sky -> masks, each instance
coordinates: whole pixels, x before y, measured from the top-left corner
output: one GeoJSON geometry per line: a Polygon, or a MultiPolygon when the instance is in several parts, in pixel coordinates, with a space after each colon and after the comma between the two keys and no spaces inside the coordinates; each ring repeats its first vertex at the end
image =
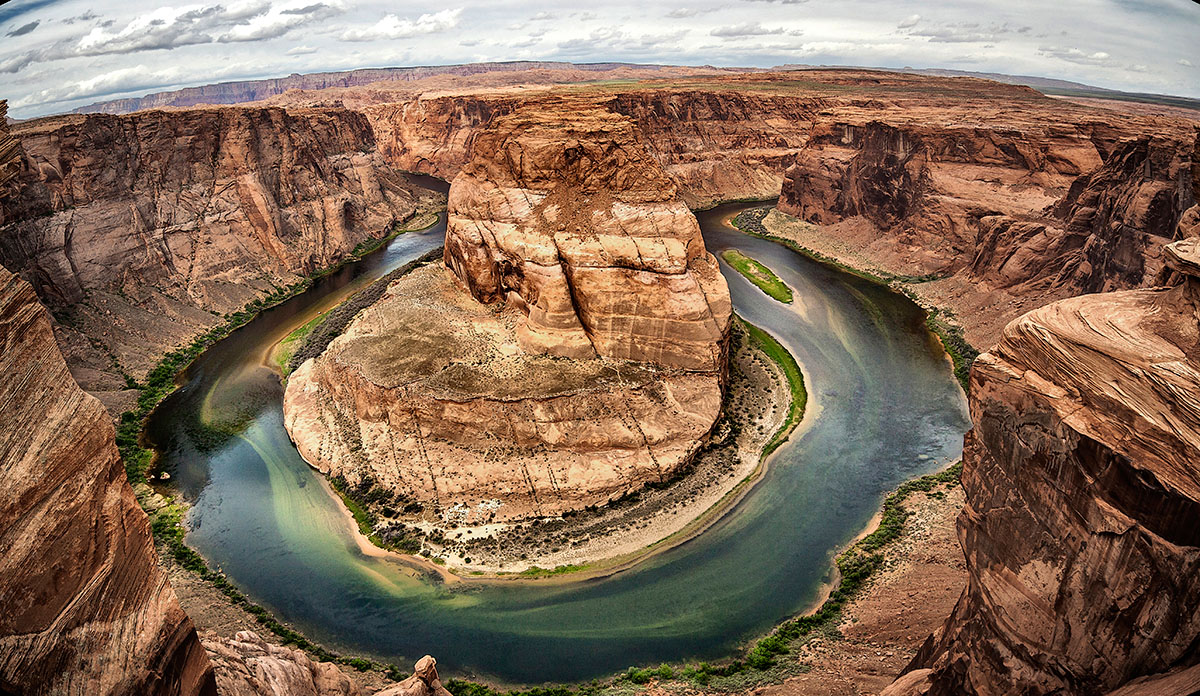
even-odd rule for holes
{"type": "Polygon", "coordinates": [[[877,2],[862,0],[716,0],[592,2],[565,1],[513,2],[450,0],[434,3],[362,0],[200,0],[156,4],[127,0],[12,0],[0,6],[0,97],[10,101],[10,116],[24,118],[60,112],[97,101],[216,82],[345,69],[511,60],[615,61],[693,65],[761,67],[789,64],[943,68],[1060,78],[1121,90],[1200,97],[1200,0],[1096,0],[877,2]]]}

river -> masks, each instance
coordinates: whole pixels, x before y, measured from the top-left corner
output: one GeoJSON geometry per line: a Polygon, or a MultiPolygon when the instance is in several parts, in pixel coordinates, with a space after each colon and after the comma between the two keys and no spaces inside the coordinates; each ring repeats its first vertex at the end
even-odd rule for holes
{"type": "Polygon", "coordinates": [[[817,263],[776,244],[740,234],[723,221],[749,204],[728,204],[698,214],[709,251],[736,248],[765,264],[795,290],[795,303],[786,306],[771,299],[721,262],[738,314],[771,332],[801,362],[810,394],[808,413],[798,432],[772,456],[765,477],[736,506],[698,537],[611,577],[568,583],[441,584],[393,558],[364,554],[355,542],[355,529],[318,475],[301,460],[282,425],[282,387],[264,361],[271,347],[294,328],[356,288],[443,243],[445,216],[430,230],[402,234],[380,251],[317,282],[310,291],[269,310],[205,352],[182,376],[184,386],[156,409],[146,429],[175,485],[192,504],[187,542],[250,596],[315,641],[342,652],[373,657],[405,667],[425,653],[436,656],[443,674],[518,683],[577,681],[608,675],[632,665],[719,658],[814,602],[831,575],[833,553],[861,532],[878,510],[886,493],[905,480],[938,470],[957,459],[968,423],[965,401],[936,338],[925,329],[922,312],[911,301],[880,286],[817,263]]]}

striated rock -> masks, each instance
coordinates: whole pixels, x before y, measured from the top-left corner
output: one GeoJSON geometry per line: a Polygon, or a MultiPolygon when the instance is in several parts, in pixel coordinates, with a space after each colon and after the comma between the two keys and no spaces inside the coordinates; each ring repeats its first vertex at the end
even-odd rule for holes
{"type": "Polygon", "coordinates": [[[970,396],[974,425],[965,442],[963,482],[969,502],[959,520],[959,534],[969,566],[969,585],[943,629],[926,643],[910,668],[922,668],[889,689],[888,694],[1104,693],[1133,680],[1200,663],[1200,524],[1200,238],[1166,246],[1166,262],[1187,279],[1180,286],[1085,296],[1054,303],[1026,315],[1008,327],[1000,344],[978,359],[972,372],[970,396]]]}
{"type": "MultiPolygon", "coordinates": [[[[21,154],[19,139],[12,135],[7,118],[7,100],[0,100],[0,202],[11,195],[9,184],[16,176],[21,154]]],[[[0,224],[4,224],[5,220],[0,209],[0,224]]]]}
{"type": "MultiPolygon", "coordinates": [[[[104,345],[126,371],[139,377],[161,353],[220,321],[220,315],[299,280],[301,276],[345,259],[358,244],[384,234],[393,223],[411,216],[417,203],[410,180],[382,163],[365,117],[348,111],[228,108],[172,112],[147,112],[121,117],[101,115],[60,117],[21,123],[14,128],[24,150],[19,196],[0,207],[9,226],[0,238],[0,260],[33,284],[39,296],[69,320],[65,331],[104,345]]],[[[86,388],[105,389],[103,383],[91,384],[86,371],[76,371],[86,388]]]]}
{"type": "Polygon", "coordinates": [[[728,291],[715,259],[705,249],[697,221],[678,196],[676,187],[636,138],[630,120],[580,102],[564,101],[523,110],[499,119],[476,140],[474,160],[455,178],[451,188],[445,254],[446,262],[473,296],[486,303],[509,299],[528,313],[518,328],[519,344],[528,351],[580,358],[594,355],[651,362],[694,370],[721,371],[732,311],[728,291]]]}
{"type": "Polygon", "coordinates": [[[222,696],[360,696],[360,686],[333,663],[315,662],[302,650],[267,643],[252,631],[238,631],[233,638],[206,637],[204,643],[213,665],[218,693],[222,696]]]}
{"type": "Polygon", "coordinates": [[[677,196],[673,183],[639,143],[627,118],[583,104],[561,102],[499,118],[475,143],[476,157],[452,183],[445,260],[450,270],[424,268],[394,283],[380,301],[362,312],[322,355],[303,364],[290,378],[284,401],[285,424],[302,455],[316,468],[355,484],[372,483],[434,507],[446,524],[475,524],[556,514],[606,502],[668,477],[687,464],[719,416],[731,311],[728,290],[713,257],[705,249],[696,220],[677,196]]]}
{"type": "Polygon", "coordinates": [[[215,694],[211,668],[191,622],[179,606],[164,572],[159,568],[146,515],[137,504],[116,451],[114,428],[100,403],[76,386],[54,341],[48,313],[37,301],[31,286],[0,267],[0,429],[0,477],[6,494],[0,498],[0,627],[0,692],[28,694],[215,694]]]}
{"type": "Polygon", "coordinates": [[[423,505],[433,506],[445,525],[476,524],[555,514],[606,502],[653,482],[664,481],[688,461],[720,415],[721,373],[672,370],[649,364],[593,357],[568,360],[521,350],[519,327],[526,319],[518,309],[482,305],[461,290],[446,268],[422,268],[393,283],[380,301],[363,311],[320,357],[307,361],[290,376],[284,400],[285,425],[303,457],[321,471],[356,484],[370,482],[423,505]]]}

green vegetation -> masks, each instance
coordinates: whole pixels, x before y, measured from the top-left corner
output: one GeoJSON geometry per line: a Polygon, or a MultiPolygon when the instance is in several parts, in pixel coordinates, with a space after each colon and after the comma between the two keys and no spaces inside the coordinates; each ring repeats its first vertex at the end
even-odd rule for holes
{"type": "Polygon", "coordinates": [[[733,268],[772,298],[780,302],[789,304],[793,302],[793,292],[776,274],[763,264],[735,249],[728,249],[721,253],[722,258],[733,268]]]}
{"type": "Polygon", "coordinates": [[[937,335],[951,359],[955,376],[964,390],[968,389],[970,368],[979,353],[965,338],[962,328],[954,319],[953,313],[949,309],[937,308],[928,308],[914,292],[905,286],[944,279],[946,274],[932,273],[919,276],[900,275],[877,271],[869,271],[852,267],[838,260],[803,246],[791,240],[770,234],[761,222],[770,211],[766,208],[757,208],[741,212],[733,220],[733,225],[744,233],[778,243],[819,262],[903,293],[927,312],[926,323],[930,331],[937,335]]]}
{"type": "Polygon", "coordinates": [[[952,320],[954,315],[948,310],[935,308],[927,313],[926,324],[929,329],[938,336],[944,348],[952,360],[954,373],[965,393],[969,387],[969,380],[970,368],[979,353],[964,337],[962,327],[952,320]]]}
{"type": "Polygon", "coordinates": [[[266,608],[252,602],[231,583],[224,574],[212,570],[198,553],[186,545],[184,538],[185,531],[182,521],[185,510],[183,505],[172,502],[159,509],[150,512],[151,528],[156,540],[165,546],[172,558],[182,567],[198,575],[224,594],[232,604],[243,609],[256,618],[260,624],[281,638],[286,645],[292,645],[304,650],[319,660],[341,663],[362,671],[377,669],[399,674],[398,669],[392,665],[385,665],[359,658],[344,657],[323,648],[307,639],[299,633],[275,619],[266,608]]]}
{"type": "Polygon", "coordinates": [[[167,353],[148,374],[144,383],[132,385],[140,391],[135,408],[122,414],[117,427],[117,444],[122,457],[128,478],[131,483],[147,482],[147,471],[153,463],[153,453],[140,445],[141,431],[145,420],[154,407],[177,388],[176,376],[207,348],[247,323],[259,312],[280,303],[310,287],[313,281],[306,279],[285,287],[278,287],[269,295],[246,304],[242,310],[225,316],[224,322],[194,339],[189,345],[167,353]]]}
{"type": "Polygon", "coordinates": [[[285,378],[289,376],[293,369],[290,363],[292,356],[304,343],[310,333],[317,326],[326,318],[328,312],[320,314],[305,324],[297,328],[287,335],[279,344],[272,357],[274,363],[279,369],[285,378]]]}
{"type": "Polygon", "coordinates": [[[791,394],[791,400],[785,420],[764,447],[762,456],[767,456],[781,445],[803,418],[807,401],[807,393],[801,369],[792,354],[770,334],[758,327],[739,319],[739,321],[753,342],[771,359],[778,364],[785,374],[791,394]]]}
{"type": "Polygon", "coordinates": [[[590,567],[589,564],[568,564],[556,566],[554,569],[544,569],[537,566],[532,566],[517,574],[520,577],[532,578],[551,577],[585,570],[590,567]]]}

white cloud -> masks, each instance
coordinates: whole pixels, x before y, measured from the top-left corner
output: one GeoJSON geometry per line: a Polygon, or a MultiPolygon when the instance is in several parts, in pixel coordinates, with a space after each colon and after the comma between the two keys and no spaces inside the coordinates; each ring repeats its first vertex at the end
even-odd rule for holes
{"type": "Polygon", "coordinates": [[[901,21],[897,26],[902,29],[905,28],[910,28],[916,26],[921,19],[921,15],[917,14],[912,14],[901,21]]]}
{"type": "Polygon", "coordinates": [[[292,56],[307,55],[316,53],[319,49],[312,46],[302,45],[300,46],[296,46],[286,51],[286,55],[292,56]]]}
{"type": "Polygon", "coordinates": [[[746,22],[740,24],[716,28],[710,31],[710,35],[722,38],[734,38],[750,36],[759,36],[775,34],[783,34],[786,30],[781,27],[768,28],[763,26],[760,22],[746,22]]]}
{"type": "Polygon", "coordinates": [[[444,32],[457,26],[463,8],[457,8],[423,14],[415,20],[399,17],[393,14],[388,14],[371,27],[359,30],[348,30],[339,37],[344,41],[358,41],[391,40],[444,32]]]}
{"type": "Polygon", "coordinates": [[[1181,59],[1177,61],[1177,64],[1186,67],[1193,67],[1193,64],[1189,60],[1185,59],[1181,59]]]}

